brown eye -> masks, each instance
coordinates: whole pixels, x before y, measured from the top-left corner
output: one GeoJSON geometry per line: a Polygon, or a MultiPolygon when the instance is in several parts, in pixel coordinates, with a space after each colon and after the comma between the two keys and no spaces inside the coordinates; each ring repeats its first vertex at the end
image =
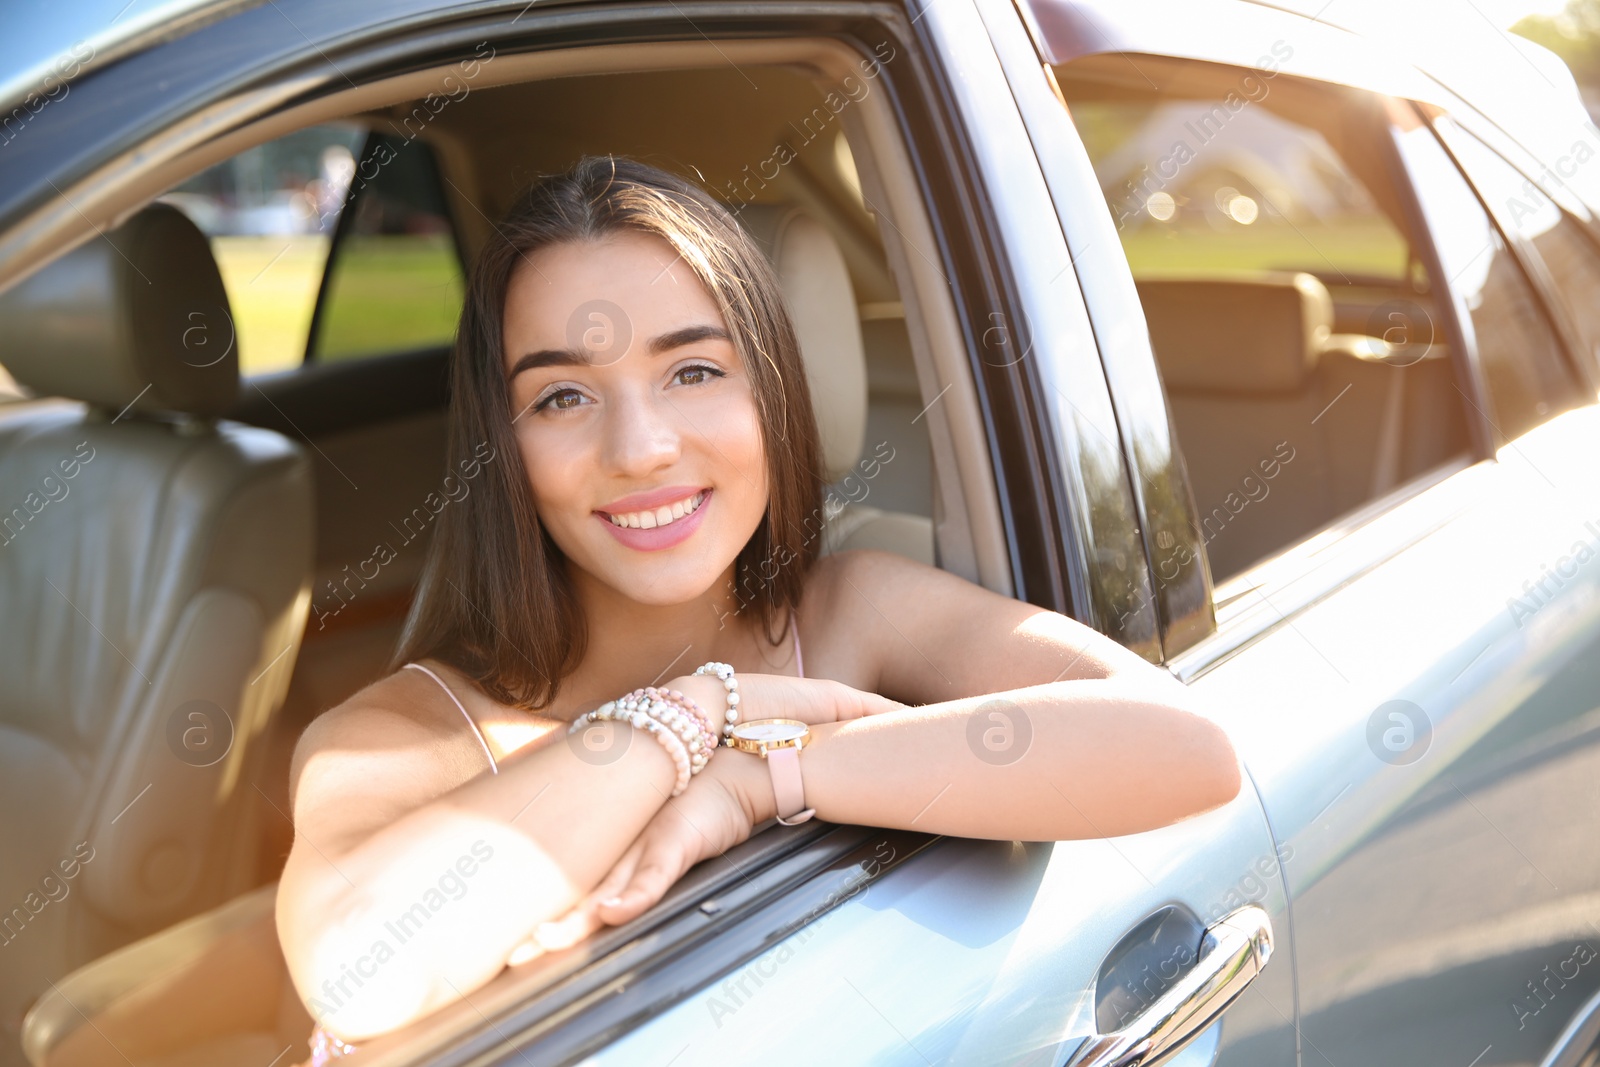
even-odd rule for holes
{"type": "Polygon", "coordinates": [[[536,404],[534,410],[542,411],[548,407],[553,407],[562,411],[571,410],[581,404],[582,394],[574,389],[567,388],[554,391],[536,404]],[[564,402],[562,398],[572,397],[572,402],[564,402]]]}
{"type": "Polygon", "coordinates": [[[676,373],[680,380],[686,375],[693,376],[691,380],[682,382],[688,385],[696,385],[703,384],[709,380],[708,375],[715,379],[725,376],[723,372],[716,368],[705,364],[694,364],[682,368],[676,373]]]}

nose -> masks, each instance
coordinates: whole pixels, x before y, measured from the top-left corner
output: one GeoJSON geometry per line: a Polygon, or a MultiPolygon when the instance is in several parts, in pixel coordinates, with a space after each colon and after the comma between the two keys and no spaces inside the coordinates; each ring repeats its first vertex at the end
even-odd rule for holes
{"type": "Polygon", "coordinates": [[[681,454],[682,416],[667,398],[650,388],[627,389],[606,411],[605,441],[607,466],[621,476],[628,478],[642,478],[675,463],[681,454]]]}

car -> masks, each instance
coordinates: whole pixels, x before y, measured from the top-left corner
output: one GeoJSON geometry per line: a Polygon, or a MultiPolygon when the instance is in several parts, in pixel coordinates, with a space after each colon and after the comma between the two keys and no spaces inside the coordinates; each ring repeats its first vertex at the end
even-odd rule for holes
{"type": "MultiPolygon", "coordinates": [[[[1585,1065],[1600,1051],[1600,476],[1600,136],[1570,85],[1507,51],[1492,74],[1446,49],[1429,61],[1315,8],[1234,0],[797,0],[793,2],[189,1],[17,19],[0,114],[0,434],[0,796],[0,1064],[297,1063],[312,1020],[288,979],[273,927],[274,883],[290,844],[287,760],[307,723],[384,673],[413,596],[431,523],[457,491],[444,486],[445,368],[468,268],[521,187],[587,153],[627,154],[690,176],[739,215],[784,277],[821,423],[831,482],[824,549],[894,551],[1092,625],[1181,679],[1242,754],[1246,785],[1228,805],[1147,834],[1060,842],[984,841],[816,822],[770,828],[690,873],[641,918],[513,969],[412,1025],[364,1044],[358,1062],[394,1064],[1331,1064],[1585,1065]]],[[[1002,765],[1028,758],[1027,717],[995,701],[974,722],[973,757],[1002,765]]]]}

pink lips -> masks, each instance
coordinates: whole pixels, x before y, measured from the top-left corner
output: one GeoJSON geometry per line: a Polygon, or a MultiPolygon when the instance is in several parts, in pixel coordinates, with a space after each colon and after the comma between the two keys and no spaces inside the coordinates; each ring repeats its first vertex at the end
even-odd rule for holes
{"type": "MultiPolygon", "coordinates": [[[[666,525],[648,529],[616,526],[607,515],[598,511],[593,513],[598,521],[620,542],[628,547],[644,551],[654,551],[673,547],[689,538],[702,522],[703,516],[712,499],[713,490],[706,487],[701,505],[693,513],[666,525]]],[[[645,495],[624,498],[618,504],[629,504],[636,499],[643,499],[645,495]]],[[[628,508],[618,507],[618,513],[628,510],[645,510],[643,506],[633,505],[628,508]]],[[[669,496],[660,503],[682,498],[669,496]]]]}
{"type": "Polygon", "coordinates": [[[613,501],[598,510],[615,515],[655,509],[687,498],[699,492],[704,487],[697,485],[663,486],[653,490],[632,494],[613,501]]]}

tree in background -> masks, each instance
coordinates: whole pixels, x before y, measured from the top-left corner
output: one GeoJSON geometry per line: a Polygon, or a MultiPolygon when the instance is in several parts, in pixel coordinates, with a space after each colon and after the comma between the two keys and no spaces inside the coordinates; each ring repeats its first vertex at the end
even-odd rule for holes
{"type": "Polygon", "coordinates": [[[1600,95],[1600,0],[1568,0],[1566,10],[1554,16],[1532,15],[1523,18],[1512,27],[1512,31],[1556,53],[1567,63],[1587,99],[1600,95]]]}

